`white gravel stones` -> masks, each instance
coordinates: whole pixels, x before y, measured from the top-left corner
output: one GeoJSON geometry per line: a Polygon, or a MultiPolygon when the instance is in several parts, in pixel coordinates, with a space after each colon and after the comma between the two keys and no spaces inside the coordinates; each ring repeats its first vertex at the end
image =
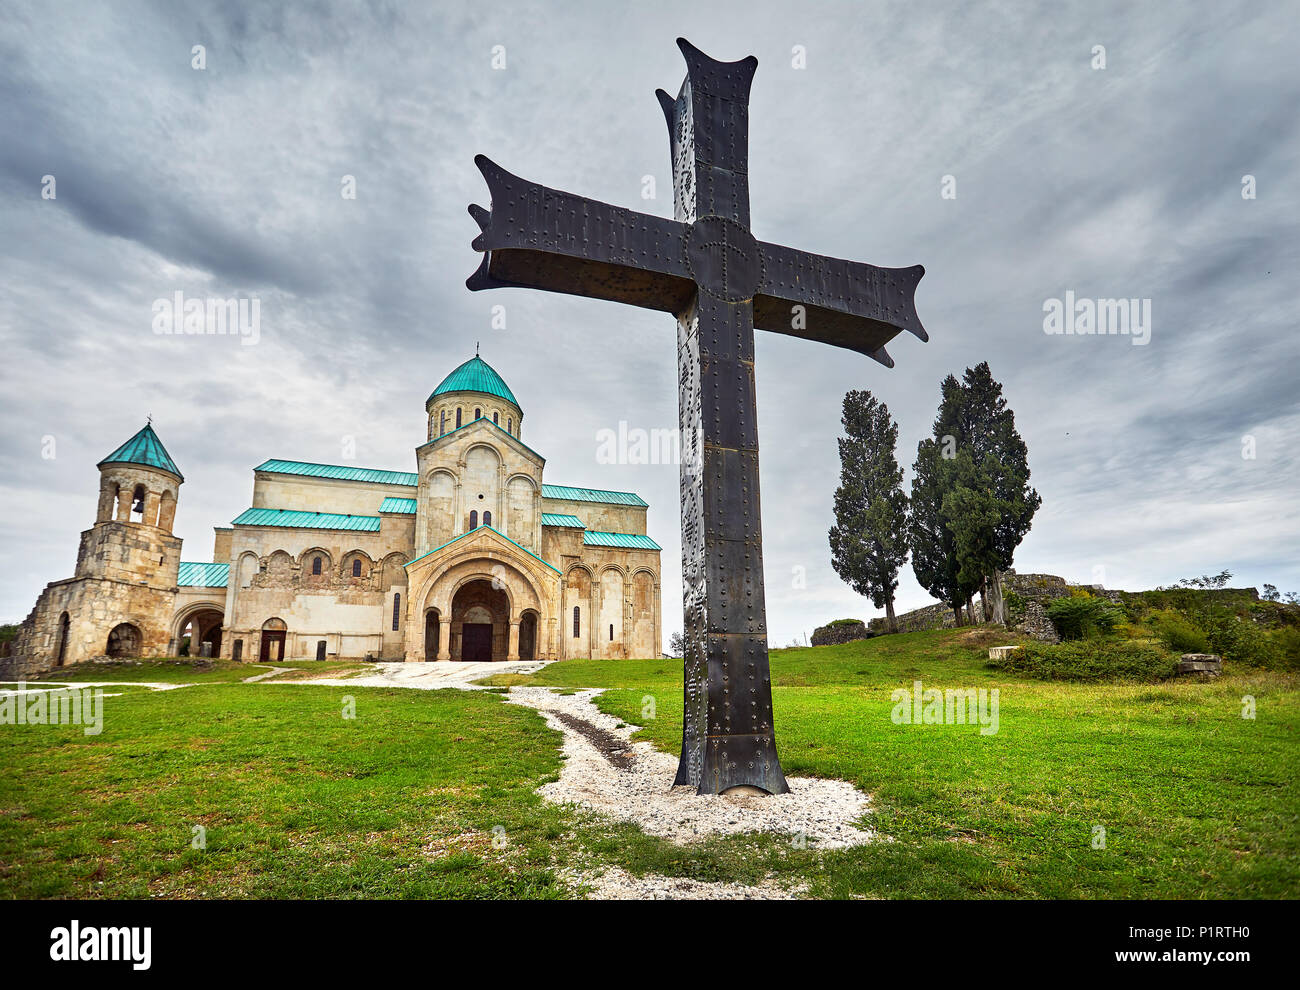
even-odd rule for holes
{"type": "MultiPolygon", "coordinates": [[[[631,770],[618,770],[589,740],[554,716],[558,712],[568,713],[628,742],[636,726],[620,726],[619,720],[603,713],[590,701],[600,690],[585,690],[565,696],[546,688],[517,687],[510,690],[507,700],[539,710],[553,728],[563,732],[565,761],[559,781],[541,786],[539,793],[555,803],[571,803],[634,824],[649,834],[685,844],[712,836],[758,832],[785,834],[815,849],[844,848],[874,841],[876,833],[855,823],[869,810],[869,798],[847,782],[812,778],[787,778],[792,792],[784,795],[698,795],[690,787],[671,787],[678,761],[645,742],[631,743],[631,770]]],[[[680,881],[655,876],[646,880],[671,885],[680,881]]],[[[767,891],[735,896],[772,897],[767,891]]]]}
{"type": "Polygon", "coordinates": [[[574,886],[582,885],[587,888],[587,900],[787,900],[798,898],[807,888],[804,884],[789,889],[783,888],[772,882],[765,882],[755,886],[716,882],[706,882],[687,878],[656,875],[636,876],[617,867],[609,866],[594,872],[560,871],[561,878],[574,886]]]}

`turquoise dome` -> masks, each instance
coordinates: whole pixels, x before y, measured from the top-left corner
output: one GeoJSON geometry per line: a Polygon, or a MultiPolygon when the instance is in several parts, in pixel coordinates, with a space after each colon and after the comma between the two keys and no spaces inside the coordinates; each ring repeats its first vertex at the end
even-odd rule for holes
{"type": "Polygon", "coordinates": [[[98,463],[97,467],[112,463],[124,463],[137,464],[160,469],[173,474],[183,481],[183,476],[152,428],[148,423],[144,428],[98,463]]]}
{"type": "Polygon", "coordinates": [[[434,390],[427,401],[431,401],[440,395],[456,392],[477,392],[499,397],[518,407],[519,403],[500,375],[489,365],[476,355],[452,371],[434,390]]]}

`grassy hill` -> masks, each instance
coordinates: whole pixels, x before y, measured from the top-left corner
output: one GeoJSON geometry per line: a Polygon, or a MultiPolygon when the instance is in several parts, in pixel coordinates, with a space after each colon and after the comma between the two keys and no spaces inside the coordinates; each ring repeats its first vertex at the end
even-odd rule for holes
{"type": "MultiPolygon", "coordinates": [[[[1232,667],[1218,681],[1087,685],[1024,680],[989,668],[986,648],[1007,635],[978,629],[923,632],[771,654],[779,754],[787,775],[848,779],[873,796],[871,822],[888,840],[848,850],[800,849],[784,836],[734,836],[683,848],[571,807],[547,805],[533,791],[560,770],[559,736],[534,712],[487,693],[212,682],[157,694],[138,687],[108,700],[102,736],[85,736],[77,726],[0,726],[0,894],[5,897],[564,897],[576,892],[563,880],[565,867],[606,863],[639,873],[752,883],[766,876],[822,897],[1239,898],[1300,896],[1300,676],[1232,667]],[[895,725],[891,692],[919,680],[928,688],[998,689],[998,732],[984,736],[976,725],[895,725]],[[344,695],[355,698],[356,719],[339,717],[344,695]],[[194,826],[205,827],[207,849],[191,848],[194,826]],[[1254,698],[1254,719],[1243,718],[1243,696],[1254,698]]],[[[498,677],[495,681],[608,688],[597,702],[665,751],[676,754],[681,732],[681,669],[678,661],[561,661],[528,678],[498,677]]]]}
{"type": "MultiPolygon", "coordinates": [[[[1300,676],[1241,669],[1212,682],[1116,685],[1044,683],[1005,676],[988,667],[987,647],[1013,638],[984,628],[899,634],[834,646],[773,651],[771,666],[779,754],[786,774],[848,779],[874,796],[874,824],[896,842],[828,855],[813,889],[826,896],[1013,897],[1268,897],[1300,896],[1300,676]],[[1000,705],[998,733],[987,737],[970,725],[894,725],[891,691],[920,679],[927,688],[998,688],[1000,705]],[[1244,694],[1256,699],[1255,719],[1242,718],[1244,694]],[[1105,829],[1106,849],[1091,848],[1097,826],[1105,829]]],[[[672,661],[570,661],[548,666],[528,682],[564,687],[599,686],[610,689],[597,700],[602,709],[644,729],[640,735],[667,752],[679,753],[682,709],[680,664],[672,661]],[[641,718],[647,695],[655,700],[656,719],[641,718]]]]}

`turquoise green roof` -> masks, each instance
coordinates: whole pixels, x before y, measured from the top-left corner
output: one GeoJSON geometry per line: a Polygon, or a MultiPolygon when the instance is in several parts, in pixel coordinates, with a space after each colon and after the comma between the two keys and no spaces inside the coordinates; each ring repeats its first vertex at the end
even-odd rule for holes
{"type": "Polygon", "coordinates": [[[628,534],[594,531],[584,531],[583,538],[584,545],[630,549],[661,550],[660,546],[648,536],[641,534],[628,534]]]}
{"type": "Polygon", "coordinates": [[[486,529],[491,531],[514,546],[519,550],[538,561],[550,569],[559,573],[559,569],[541,557],[523,547],[493,527],[485,525],[469,530],[433,549],[404,565],[404,567],[408,568],[429,556],[448,546],[468,537],[481,530],[486,529]]]}
{"type": "Polygon", "coordinates": [[[547,526],[577,528],[584,528],[584,523],[576,516],[568,514],[542,513],[542,525],[547,526]]]}
{"type": "Polygon", "coordinates": [[[210,587],[223,588],[227,586],[230,563],[218,563],[186,562],[182,561],[179,566],[178,586],[185,587],[210,587]]]}
{"type": "Polygon", "coordinates": [[[417,473],[323,464],[276,459],[270,459],[258,466],[253,470],[276,473],[344,480],[380,483],[416,487],[418,480],[417,473]]]}
{"type": "Polygon", "coordinates": [[[417,510],[417,500],[412,498],[386,497],[381,504],[379,510],[382,513],[416,514],[417,510]]]}
{"type": "Polygon", "coordinates": [[[543,497],[561,500],[593,502],[647,507],[647,503],[634,493],[543,484],[542,489],[543,497]]]}
{"type": "Polygon", "coordinates": [[[101,461],[97,466],[113,463],[133,463],[161,469],[169,472],[184,480],[180,471],[149,424],[147,425],[101,461]]]}
{"type": "Polygon", "coordinates": [[[477,355],[451,372],[429,396],[430,401],[437,396],[448,393],[466,391],[483,393],[502,398],[519,408],[518,401],[498,373],[477,355]]]}
{"type": "Polygon", "coordinates": [[[379,532],[382,519],[378,516],[357,515],[263,508],[249,508],[232,521],[234,525],[266,526],[290,528],[305,528],[373,532],[379,532]]]}

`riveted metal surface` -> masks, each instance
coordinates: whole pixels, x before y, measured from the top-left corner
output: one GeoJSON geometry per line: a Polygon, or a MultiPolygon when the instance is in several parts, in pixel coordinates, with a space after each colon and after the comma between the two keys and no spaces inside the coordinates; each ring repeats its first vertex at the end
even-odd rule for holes
{"type": "Polygon", "coordinates": [[[676,782],[709,794],[748,784],[776,794],[788,790],[776,753],[765,617],[753,334],[756,327],[852,349],[892,367],[883,345],[903,330],[927,340],[915,310],[914,296],[923,268],[885,269],[756,241],[751,234],[748,182],[748,101],[757,59],[720,63],[678,38],[688,73],[675,98],[660,89],[656,94],[668,129],[674,188],[674,221],[652,217],[544,187],[512,175],[482,156],[475,158],[490,188],[493,208],[469,207],[482,232],[472,246],[486,253],[468,288],[519,286],[590,296],[672,313],[677,317],[682,561],[685,651],[683,743],[676,782]]]}

